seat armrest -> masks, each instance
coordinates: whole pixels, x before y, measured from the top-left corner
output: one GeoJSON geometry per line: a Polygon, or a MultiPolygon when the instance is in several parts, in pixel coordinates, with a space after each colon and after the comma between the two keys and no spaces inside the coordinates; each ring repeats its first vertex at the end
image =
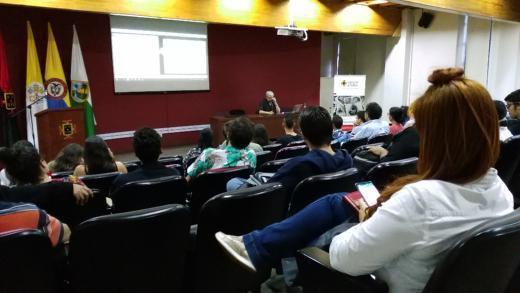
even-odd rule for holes
{"type": "Polygon", "coordinates": [[[305,293],[322,292],[345,292],[368,293],[384,293],[388,292],[388,288],[386,284],[370,275],[356,276],[347,275],[335,270],[330,264],[329,254],[325,251],[316,247],[310,247],[299,250],[296,256],[298,266],[300,279],[305,293]]]}

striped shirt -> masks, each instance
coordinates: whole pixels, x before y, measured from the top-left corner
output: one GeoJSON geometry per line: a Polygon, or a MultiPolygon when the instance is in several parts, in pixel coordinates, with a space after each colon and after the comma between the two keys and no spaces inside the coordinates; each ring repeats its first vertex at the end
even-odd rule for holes
{"type": "Polygon", "coordinates": [[[30,229],[36,229],[42,231],[48,235],[53,246],[55,246],[62,241],[64,231],[62,223],[55,218],[49,215],[43,210],[39,209],[36,205],[28,203],[15,203],[0,201],[0,235],[8,233],[30,229]]]}

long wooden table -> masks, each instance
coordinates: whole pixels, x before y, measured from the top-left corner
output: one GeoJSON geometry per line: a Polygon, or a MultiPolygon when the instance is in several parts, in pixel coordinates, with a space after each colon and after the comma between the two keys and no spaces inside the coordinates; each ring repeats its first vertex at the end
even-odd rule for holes
{"type": "MultiPolygon", "coordinates": [[[[284,135],[285,133],[282,125],[283,115],[260,115],[253,114],[249,115],[245,115],[255,124],[259,123],[264,124],[267,130],[269,138],[278,137],[284,135]]],[[[236,116],[211,116],[210,119],[210,125],[213,132],[213,145],[217,146],[224,141],[223,127],[226,122],[236,118],[236,116]]]]}

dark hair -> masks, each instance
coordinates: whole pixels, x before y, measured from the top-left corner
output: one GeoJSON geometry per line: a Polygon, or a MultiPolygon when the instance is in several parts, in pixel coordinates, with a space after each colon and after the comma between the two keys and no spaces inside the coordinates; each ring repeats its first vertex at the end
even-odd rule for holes
{"type": "Polygon", "coordinates": [[[40,184],[42,177],[41,158],[37,150],[30,142],[23,140],[14,143],[11,148],[0,148],[0,161],[4,162],[9,177],[15,185],[34,184],[40,184]]]}
{"type": "Polygon", "coordinates": [[[410,118],[408,114],[409,110],[409,106],[401,106],[402,112],[403,110],[403,115],[405,123],[409,120],[410,120],[410,118]]]}
{"type": "Polygon", "coordinates": [[[284,118],[283,122],[286,128],[289,129],[293,129],[294,125],[294,114],[290,112],[284,114],[284,118]]]}
{"type": "Polygon", "coordinates": [[[331,137],[333,129],[331,118],[330,114],[328,112],[325,108],[317,106],[311,106],[306,108],[301,112],[300,117],[300,126],[302,133],[304,137],[311,145],[316,146],[328,145],[331,141],[331,137]]]}
{"type": "Polygon", "coordinates": [[[253,123],[249,119],[243,116],[230,121],[227,127],[227,134],[229,142],[232,146],[238,149],[243,149],[247,147],[251,141],[253,136],[253,123]]]}
{"type": "Polygon", "coordinates": [[[507,102],[514,103],[520,103],[520,89],[516,90],[507,95],[504,100],[507,102]]]}
{"type": "Polygon", "coordinates": [[[54,161],[54,164],[51,171],[56,172],[73,171],[81,162],[83,155],[83,147],[76,143],[72,143],[65,146],[60,152],[54,161]]]}
{"type": "Polygon", "coordinates": [[[361,110],[356,113],[358,119],[363,120],[361,121],[366,122],[365,113],[365,111],[361,110]]]}
{"type": "Polygon", "coordinates": [[[389,110],[389,114],[394,121],[402,125],[403,124],[406,122],[403,110],[401,107],[391,107],[389,110]]]}
{"type": "Polygon", "coordinates": [[[332,119],[332,122],[335,128],[337,129],[341,129],[343,125],[343,119],[338,115],[334,115],[332,119]]]}
{"type": "Polygon", "coordinates": [[[212,147],[213,135],[211,128],[205,128],[201,130],[199,134],[198,144],[198,148],[202,149],[201,150],[201,151],[207,148],[208,148],[212,147]]]}
{"type": "Polygon", "coordinates": [[[507,114],[507,110],[506,106],[503,102],[498,100],[494,100],[495,108],[497,112],[498,118],[498,120],[502,120],[502,119],[506,118],[507,114]]]}
{"type": "Polygon", "coordinates": [[[372,103],[367,104],[366,108],[366,112],[368,116],[369,120],[380,119],[382,115],[382,109],[379,104],[375,102],[370,102],[372,103]]]}
{"type": "Polygon", "coordinates": [[[418,174],[398,178],[383,190],[376,206],[369,208],[369,216],[373,213],[381,203],[387,200],[405,185],[422,180],[436,179],[456,184],[464,184],[475,180],[483,176],[495,163],[498,157],[500,149],[498,121],[495,108],[490,95],[486,89],[479,83],[465,78],[463,68],[447,68],[433,71],[428,80],[431,84],[424,94],[414,102],[413,110],[420,139],[420,148],[417,168],[418,174]],[[438,113],[444,112],[443,119],[439,119],[438,113]]]}
{"type": "Polygon", "coordinates": [[[86,171],[88,171],[88,174],[96,174],[109,172],[116,171],[115,167],[115,163],[109,152],[108,146],[102,138],[98,136],[93,136],[85,139],[84,154],[84,160],[86,171]]]}
{"type": "Polygon", "coordinates": [[[252,141],[262,146],[269,144],[269,139],[266,127],[265,128],[264,124],[259,123],[254,126],[254,133],[252,141]]]}
{"type": "Polygon", "coordinates": [[[146,163],[153,162],[157,161],[161,153],[161,136],[153,129],[148,127],[144,127],[139,129],[134,132],[133,140],[133,144],[134,152],[141,162],[146,163]]]}

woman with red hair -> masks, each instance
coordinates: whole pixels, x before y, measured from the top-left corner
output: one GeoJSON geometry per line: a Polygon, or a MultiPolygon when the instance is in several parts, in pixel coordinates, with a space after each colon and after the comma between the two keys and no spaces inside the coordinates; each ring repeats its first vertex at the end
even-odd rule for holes
{"type": "Polygon", "coordinates": [[[493,167],[499,153],[499,125],[493,102],[487,90],[477,82],[464,78],[464,70],[457,68],[435,70],[428,79],[431,84],[425,93],[416,100],[414,111],[415,121],[420,140],[420,151],[418,165],[418,174],[399,178],[384,189],[375,206],[361,208],[359,213],[349,205],[343,202],[343,194],[333,194],[321,198],[286,220],[242,236],[233,236],[217,232],[216,238],[229,254],[245,266],[253,270],[270,266],[279,262],[281,258],[293,255],[296,250],[304,247],[323,233],[347,221],[356,222],[359,218],[359,223],[333,238],[330,247],[330,262],[335,269],[351,275],[361,275],[373,272],[388,284],[390,292],[416,292],[422,290],[438,262],[460,238],[464,232],[488,220],[505,215],[513,211],[513,197],[493,167]],[[443,113],[443,118],[439,120],[439,113],[443,113]]]}

